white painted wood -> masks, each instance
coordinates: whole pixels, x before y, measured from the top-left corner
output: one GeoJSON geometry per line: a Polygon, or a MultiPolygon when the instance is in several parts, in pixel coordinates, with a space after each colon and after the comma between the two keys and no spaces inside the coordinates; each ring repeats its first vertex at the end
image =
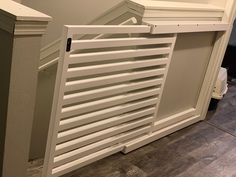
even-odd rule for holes
{"type": "Polygon", "coordinates": [[[194,116],[177,123],[171,126],[169,126],[158,131],[151,133],[153,134],[146,135],[142,137],[136,139],[126,144],[125,148],[123,151],[124,153],[128,153],[132,151],[150,143],[159,139],[163,137],[179,130],[197,122],[200,120],[200,116],[198,115],[199,116],[194,116]]]}
{"type": "Polygon", "coordinates": [[[222,22],[218,23],[214,22],[185,22],[187,21],[181,22],[169,22],[147,21],[146,24],[151,25],[152,25],[152,29],[151,33],[153,34],[178,33],[202,32],[217,31],[226,31],[228,28],[228,23],[224,23],[222,22]]]}
{"type": "MultiPolygon", "coordinates": [[[[217,72],[223,57],[225,49],[227,45],[228,40],[231,29],[229,26],[224,32],[220,32],[217,34],[212,55],[210,59],[210,62],[205,76],[205,80],[198,99],[198,103],[195,109],[190,109],[185,111],[166,118],[161,121],[155,123],[154,133],[150,134],[151,138],[146,135],[145,137],[138,139],[135,143],[135,140],[131,143],[125,151],[126,153],[131,151],[144,145],[149,142],[153,141],[157,138],[158,139],[162,137],[164,131],[165,132],[171,133],[173,129],[175,131],[190,124],[194,123],[205,118],[212,91],[211,91],[214,85],[214,79],[211,77],[217,77],[217,72]],[[205,95],[207,92],[208,96],[205,95]],[[191,121],[187,123],[186,121],[191,121]]],[[[235,9],[235,2],[231,1],[228,1],[228,5],[229,11],[233,14],[226,14],[227,18],[223,18],[223,23],[228,24],[232,24],[234,16],[235,10],[232,11],[232,9],[235,9]],[[225,20],[229,17],[231,17],[231,21],[225,20]]],[[[216,29],[212,31],[220,31],[222,30],[216,29]]],[[[225,13],[229,13],[226,9],[225,13]]]]}
{"type": "MultiPolygon", "coordinates": [[[[49,57],[52,55],[58,52],[60,47],[61,39],[59,38],[48,45],[44,47],[41,49],[40,58],[39,71],[45,70],[46,69],[58,63],[59,57],[49,57]]],[[[134,17],[132,17],[127,20],[123,22],[120,24],[118,25],[132,25],[137,24],[137,19],[134,17]]],[[[99,35],[94,38],[94,39],[98,39],[104,37],[104,35],[99,35]]],[[[81,46],[77,46],[81,49],[81,46]]],[[[73,51],[73,47],[72,45],[72,49],[73,51]]],[[[76,43],[76,40],[75,42],[72,43],[76,43]]],[[[0,22],[1,24],[1,20],[0,22]]],[[[100,43],[99,45],[101,45],[100,43]]]]}
{"type": "Polygon", "coordinates": [[[28,22],[22,21],[17,21],[15,25],[15,27],[14,34],[17,35],[38,35],[42,34],[41,35],[45,33],[47,28],[48,22],[46,21],[45,23],[44,21],[40,22],[36,22],[32,21],[34,22],[28,21],[30,22],[26,21],[28,22]]]}
{"type": "Polygon", "coordinates": [[[210,12],[209,14],[209,11],[197,11],[195,12],[187,10],[186,11],[182,10],[181,11],[177,10],[146,10],[143,16],[145,18],[154,18],[158,16],[158,18],[174,18],[176,19],[183,18],[187,19],[191,18],[195,19],[200,18],[208,19],[209,18],[213,18],[217,19],[218,18],[222,18],[224,14],[224,12],[222,11],[210,12]]]}
{"type": "Polygon", "coordinates": [[[49,61],[48,63],[40,65],[39,69],[38,67],[39,71],[41,71],[47,69],[49,67],[54,65],[58,63],[59,57],[58,57],[54,59],[49,61]]]}
{"type": "MultiPolygon", "coordinates": [[[[74,164],[73,160],[77,161],[76,157],[80,158],[82,163],[84,158],[89,157],[89,153],[79,154],[71,157],[55,164],[54,160],[57,156],[66,157],[70,151],[78,152],[81,147],[94,143],[101,144],[101,146],[97,146],[91,153],[95,153],[105,148],[128,140],[136,137],[140,134],[131,133],[135,131],[143,133],[143,127],[149,126],[149,129],[144,128],[146,133],[150,132],[151,126],[154,120],[154,115],[161,86],[163,83],[163,74],[167,74],[167,64],[171,58],[165,56],[169,54],[175,40],[175,37],[158,36],[136,37],[134,38],[130,37],[131,41],[126,38],[102,39],[82,40],[80,41],[72,39],[72,43],[76,44],[73,49],[78,49],[82,45],[84,50],[75,54],[73,50],[65,52],[66,44],[66,39],[79,34],[95,34],[99,32],[105,36],[108,34],[124,34],[126,33],[142,35],[150,32],[150,27],[146,26],[65,26],[64,44],[62,49],[58,74],[57,79],[55,98],[51,124],[53,131],[48,135],[53,137],[48,143],[51,148],[48,151],[49,164],[45,167],[44,173],[51,177],[65,172],[70,164],[74,164]],[[100,52],[96,52],[87,49],[93,48],[101,48],[106,51],[100,52]],[[116,136],[113,143],[110,138],[116,136]],[[137,45],[133,44],[135,38],[137,45]],[[127,49],[130,46],[135,49],[127,49]],[[106,138],[111,140],[107,143],[106,138]],[[106,43],[111,42],[111,46],[106,43]],[[121,136],[125,138],[117,138],[121,136]],[[91,47],[88,46],[91,42],[91,47]],[[105,144],[100,142],[106,142],[105,144]]],[[[78,164],[76,162],[75,166],[80,166],[84,163],[78,164]]]]}
{"type": "Polygon", "coordinates": [[[56,82],[55,86],[54,95],[54,99],[52,107],[51,120],[49,128],[47,145],[46,150],[46,155],[44,163],[44,167],[43,169],[42,176],[50,176],[53,164],[53,160],[52,159],[54,158],[56,142],[57,138],[57,133],[54,132],[58,132],[58,127],[60,120],[56,117],[58,117],[59,112],[57,108],[61,107],[62,103],[61,98],[62,100],[64,91],[62,87],[60,87],[61,84],[65,85],[65,77],[63,77],[63,73],[67,70],[67,65],[64,64],[65,60],[69,58],[69,53],[66,53],[65,48],[66,48],[67,40],[68,37],[72,37],[71,33],[68,32],[68,28],[64,28],[63,33],[63,37],[61,45],[61,49],[60,58],[63,58],[64,60],[61,59],[61,62],[58,63],[57,74],[56,82]]]}
{"type": "MultiPolygon", "coordinates": [[[[126,20],[120,24],[118,25],[132,25],[137,24],[137,19],[134,17],[131,18],[127,20],[126,20]]],[[[110,35],[104,34],[100,34],[96,36],[92,39],[100,39],[105,38],[110,35]]]]}
{"type": "Polygon", "coordinates": [[[204,3],[206,4],[201,3],[197,3],[195,0],[196,3],[190,2],[192,3],[184,2],[179,2],[167,1],[149,0],[128,0],[128,2],[135,5],[140,7],[141,8],[156,10],[159,9],[183,10],[184,12],[185,10],[192,11],[224,11],[224,8],[210,4],[204,3]]]}
{"type": "MultiPolygon", "coordinates": [[[[90,24],[108,24],[116,18],[128,12],[132,13],[137,14],[141,17],[146,21],[150,21],[151,19],[156,20],[171,20],[172,17],[176,21],[180,21],[181,19],[185,21],[190,19],[196,21],[210,21],[212,20],[217,21],[221,21],[221,19],[224,15],[224,6],[218,6],[216,2],[211,2],[212,4],[207,3],[179,2],[171,2],[155,1],[151,1],[147,3],[146,1],[135,1],[129,0],[131,1],[123,2],[114,7],[100,16],[93,20],[90,24]],[[187,8],[184,10],[180,8],[187,8]],[[216,3],[217,5],[211,5],[216,3]],[[154,9],[153,11],[153,7],[155,7],[154,9]],[[191,8],[191,10],[188,9],[191,8]]],[[[132,18],[126,20],[125,23],[121,23],[120,25],[125,25],[136,24],[138,20],[134,20],[134,17],[130,17],[132,18]]],[[[58,45],[59,38],[55,43],[53,41],[54,46],[48,45],[52,47],[57,47],[57,52],[59,48],[58,45]]],[[[50,61],[48,68],[49,67],[52,66],[50,61]]],[[[42,53],[43,57],[46,51],[42,53]]],[[[45,65],[44,69],[47,68],[45,65]]],[[[44,57],[41,58],[44,60],[44,57]]],[[[50,52],[50,50],[47,51],[50,52]]],[[[46,62],[41,62],[44,63],[46,62]]]]}
{"type": "MultiPolygon", "coordinates": [[[[115,14],[130,12],[143,18],[143,22],[152,21],[148,23],[153,27],[143,25],[134,27],[128,26],[67,26],[69,31],[67,37],[80,34],[95,34],[104,39],[84,40],[72,40],[72,51],[62,55],[61,59],[64,59],[65,63],[61,64],[62,72],[58,77],[62,79],[62,83],[56,86],[62,90],[54,96],[59,97],[59,101],[55,98],[54,102],[59,102],[55,108],[58,115],[53,114],[52,127],[56,126],[49,136],[53,135],[53,141],[49,141],[50,150],[48,152],[49,166],[46,166],[45,176],[58,176],[76,169],[108,155],[120,151],[125,147],[124,152],[129,152],[142,146],[194,123],[202,119],[205,113],[214,77],[223,55],[229,35],[233,15],[232,11],[235,10],[235,1],[228,0],[225,7],[219,3],[211,3],[177,2],[133,0],[128,0],[126,8],[123,2],[115,14]],[[160,120],[156,118],[165,82],[175,45],[176,33],[188,33],[204,32],[218,32],[214,47],[205,78],[196,107],[192,107],[160,120]],[[135,37],[112,38],[111,34],[135,34],[135,37]],[[170,33],[174,37],[163,37],[167,35],[144,36],[140,33],[151,33],[156,34],[165,34],[170,33]],[[134,138],[134,131],[142,132],[134,138]],[[162,58],[166,58],[164,63],[160,63],[162,58]],[[154,47],[155,44],[165,44],[154,47]],[[151,112],[155,106],[155,113],[151,112]],[[130,139],[123,139],[123,137],[130,137],[130,139]],[[126,48],[135,45],[132,49],[126,48]],[[154,65],[158,67],[148,67],[154,65]]],[[[116,18],[104,14],[100,21],[109,22],[116,18]]]]}
{"type": "Polygon", "coordinates": [[[163,81],[163,80],[159,78],[154,78],[156,79],[148,79],[144,81],[135,82],[129,82],[122,84],[117,85],[104,88],[81,92],[70,94],[64,96],[64,105],[66,105],[71,104],[75,102],[78,103],[88,101],[92,99],[96,99],[106,97],[123,93],[137,90],[156,86],[162,83],[163,81]]]}
{"type": "Polygon", "coordinates": [[[169,126],[171,126],[177,123],[189,118],[190,117],[195,116],[196,112],[196,109],[192,108],[190,109],[189,109],[185,111],[175,114],[172,116],[170,116],[165,119],[160,120],[156,120],[154,124],[154,128],[153,130],[154,132],[160,130],[169,126]]]}
{"type": "MultiPolygon", "coordinates": [[[[125,71],[135,69],[140,69],[149,67],[154,66],[159,66],[167,64],[168,58],[161,58],[159,59],[150,59],[138,61],[133,60],[133,61],[120,62],[116,63],[108,64],[95,65],[82,67],[77,67],[69,68],[68,71],[67,77],[70,78],[72,78],[78,76],[82,77],[83,76],[88,76],[92,75],[99,74],[111,73],[119,71],[125,71]]],[[[127,57],[129,57],[128,54],[127,57]]]]}
{"type": "Polygon", "coordinates": [[[86,114],[79,116],[72,117],[69,119],[65,119],[60,121],[60,130],[65,130],[70,128],[73,127],[84,125],[89,123],[94,122],[108,118],[114,116],[118,116],[124,114],[128,112],[135,111],[142,108],[149,107],[153,105],[157,102],[157,98],[149,98],[151,99],[146,99],[142,101],[138,101],[124,104],[125,105],[120,105],[110,108],[105,109],[98,111],[86,114]]]}
{"type": "Polygon", "coordinates": [[[125,34],[134,33],[132,34],[139,33],[149,33],[150,31],[150,27],[146,25],[134,25],[131,29],[131,25],[123,25],[119,26],[115,25],[107,25],[105,29],[104,26],[105,25],[81,25],[77,26],[67,25],[65,26],[70,29],[70,32],[76,34],[79,30],[80,32],[80,34],[117,34],[125,34]]]}
{"type": "Polygon", "coordinates": [[[89,87],[94,87],[99,86],[112,84],[125,82],[135,80],[147,78],[156,76],[160,76],[164,74],[165,70],[166,69],[160,68],[162,69],[156,69],[133,72],[127,72],[119,74],[111,75],[107,76],[88,79],[86,79],[79,81],[71,81],[66,83],[66,87],[65,90],[66,92],[71,91],[82,89],[89,87]]]}
{"type": "Polygon", "coordinates": [[[152,38],[140,37],[138,38],[125,38],[111,39],[107,39],[91,40],[77,40],[73,41],[72,46],[72,50],[81,49],[89,49],[96,48],[101,47],[99,48],[114,47],[132,46],[134,45],[142,45],[161,44],[173,43],[173,38],[168,37],[164,38],[152,38]]]}
{"type": "Polygon", "coordinates": [[[102,140],[90,145],[82,147],[73,151],[71,151],[62,155],[57,156],[54,160],[55,164],[55,167],[62,165],[71,161],[76,160],[83,157],[88,155],[92,153],[94,153],[107,147],[109,147],[119,143],[120,142],[126,141],[130,139],[135,138],[148,132],[150,128],[151,127],[146,127],[138,129],[137,130],[122,134],[117,136],[102,140]]]}
{"type": "Polygon", "coordinates": [[[68,107],[62,108],[60,117],[63,118],[70,117],[75,115],[82,114],[90,112],[95,111],[109,107],[115,106],[121,104],[143,99],[149,97],[154,97],[158,96],[159,92],[159,89],[153,88],[142,91],[138,91],[116,96],[103,99],[100,99],[96,101],[90,102],[68,107]]]}
{"type": "Polygon", "coordinates": [[[148,21],[157,21],[164,22],[162,21],[177,22],[183,22],[187,21],[200,22],[213,22],[213,21],[217,23],[217,22],[221,22],[222,18],[223,17],[157,17],[153,16],[155,17],[145,17],[143,18],[143,22],[148,21]]]}
{"type": "Polygon", "coordinates": [[[38,64],[38,58],[40,51],[40,47],[42,36],[46,29],[48,22],[52,19],[50,17],[13,1],[0,1],[0,53],[1,63],[0,68],[1,72],[0,81],[1,82],[0,105],[0,176],[5,177],[26,176],[28,164],[33,121],[37,87],[38,72],[37,68],[38,64]]]}
{"type": "Polygon", "coordinates": [[[157,116],[159,109],[160,102],[162,99],[164,88],[166,81],[170,65],[172,58],[172,57],[174,50],[177,38],[177,34],[173,34],[173,42],[170,47],[171,48],[170,52],[171,51],[168,56],[168,62],[166,64],[166,70],[164,75],[163,76],[163,83],[165,83],[161,86],[160,90],[159,97],[158,101],[156,105],[156,111],[154,115],[155,118],[152,123],[152,129],[150,131],[151,134],[154,130],[156,126],[157,116]]]}
{"type": "Polygon", "coordinates": [[[70,151],[93,143],[113,136],[118,135],[125,132],[130,131],[133,129],[140,128],[144,127],[142,126],[148,126],[149,124],[149,130],[150,128],[150,124],[153,118],[154,117],[145,117],[145,118],[129,123],[122,124],[117,126],[102,130],[103,131],[96,132],[88,135],[73,139],[72,140],[61,143],[56,146],[56,150],[55,155],[60,155],[62,154],[70,151]]]}
{"type": "Polygon", "coordinates": [[[236,15],[236,2],[232,0],[227,0],[229,1],[226,1],[225,13],[223,19],[223,21],[227,22],[231,25],[225,33],[219,33],[216,37],[216,42],[214,47],[209,65],[209,68],[206,74],[201,93],[199,97],[198,105],[199,107],[198,112],[200,112],[202,116],[201,117],[202,120],[205,119],[213,90],[216,81],[224,55],[226,50],[232,30],[233,25],[236,15]]]}
{"type": "Polygon", "coordinates": [[[147,108],[147,109],[134,112],[130,113],[127,113],[123,115],[117,116],[119,117],[114,117],[106,119],[86,125],[78,127],[70,127],[70,129],[62,131],[59,133],[58,134],[58,138],[71,137],[71,135],[78,134],[79,136],[83,136],[89,134],[117,125],[137,119],[150,115],[153,115],[155,111],[155,109],[153,108],[147,108]]]}
{"type": "Polygon", "coordinates": [[[118,59],[135,57],[139,57],[150,56],[168,54],[170,51],[170,47],[159,47],[161,48],[156,48],[138,49],[132,49],[120,51],[113,51],[101,52],[97,52],[82,54],[73,54],[70,56],[69,63],[72,64],[78,64],[87,62],[104,61],[109,60],[112,58],[113,60],[118,59]]]}
{"type": "Polygon", "coordinates": [[[116,153],[122,150],[123,149],[123,145],[118,145],[116,146],[107,148],[97,152],[76,160],[58,167],[53,169],[51,177],[57,177],[70,172],[77,169],[89,164],[98,160],[106,157],[116,153]]]}
{"type": "MultiPolygon", "coordinates": [[[[99,137],[101,139],[105,139],[108,135],[109,137],[115,134],[123,133],[123,132],[134,129],[139,127],[148,125],[151,121],[152,121],[153,117],[145,117],[141,119],[136,121],[131,121],[131,123],[126,123],[123,125],[118,124],[115,126],[111,128],[107,128],[106,130],[108,131],[104,132],[107,134],[103,134],[103,138],[99,137]]],[[[59,144],[65,142],[66,142],[72,139],[77,139],[75,138],[80,137],[80,133],[74,132],[69,132],[67,136],[63,136],[60,134],[58,134],[58,138],[57,143],[59,144]]],[[[96,132],[96,134],[99,134],[101,132],[96,132]]],[[[83,133],[81,136],[83,137],[83,133]]],[[[91,140],[90,141],[91,143],[91,140]]]]}

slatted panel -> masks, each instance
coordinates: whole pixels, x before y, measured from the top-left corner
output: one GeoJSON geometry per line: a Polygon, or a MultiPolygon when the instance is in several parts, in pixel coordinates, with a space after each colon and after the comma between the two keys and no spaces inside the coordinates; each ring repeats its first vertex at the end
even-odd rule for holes
{"type": "Polygon", "coordinates": [[[175,36],[172,35],[154,36],[149,35],[150,27],[146,26],[125,26],[121,27],[117,26],[87,26],[87,30],[85,26],[66,26],[64,40],[58,70],[51,125],[51,138],[48,143],[51,149],[48,148],[49,163],[46,170],[47,176],[59,176],[113,153],[122,150],[124,146],[122,143],[144,135],[150,132],[153,126],[154,116],[157,110],[157,106],[163,86],[163,84],[175,40],[175,36]],[[95,34],[97,33],[105,34],[106,39],[83,40],[73,40],[73,35],[84,34],[95,34]],[[66,50],[69,37],[71,40],[71,50],[66,50]]]}

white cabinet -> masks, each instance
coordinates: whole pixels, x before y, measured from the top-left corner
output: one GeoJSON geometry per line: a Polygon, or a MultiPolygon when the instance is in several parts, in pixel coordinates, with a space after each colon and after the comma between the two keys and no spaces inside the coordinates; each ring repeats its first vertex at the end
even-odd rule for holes
{"type": "Polygon", "coordinates": [[[43,176],[60,176],[104,157],[120,151],[127,153],[144,145],[187,126],[204,119],[218,70],[230,35],[234,14],[235,5],[234,1],[228,0],[223,6],[207,3],[188,3],[167,1],[129,0],[121,4],[97,19],[96,23],[107,25],[64,26],[63,40],[60,51],[60,55],[49,136],[43,176]],[[136,17],[139,25],[113,25],[131,18],[136,17]]]}

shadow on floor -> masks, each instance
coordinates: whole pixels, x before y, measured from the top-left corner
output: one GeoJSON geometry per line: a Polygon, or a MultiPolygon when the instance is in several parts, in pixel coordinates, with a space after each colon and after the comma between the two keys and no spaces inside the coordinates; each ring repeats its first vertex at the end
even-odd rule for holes
{"type": "Polygon", "coordinates": [[[229,85],[229,90],[227,94],[225,96],[218,104],[218,106],[216,110],[214,111],[210,111],[207,116],[207,121],[217,127],[235,136],[236,136],[236,85],[231,85],[230,87],[229,85]]]}

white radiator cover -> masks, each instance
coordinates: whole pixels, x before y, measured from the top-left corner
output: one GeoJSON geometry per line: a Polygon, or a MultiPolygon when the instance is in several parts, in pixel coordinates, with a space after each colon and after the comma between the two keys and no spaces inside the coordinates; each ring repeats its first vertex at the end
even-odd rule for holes
{"type": "Polygon", "coordinates": [[[127,153],[171,133],[204,119],[207,111],[215,82],[231,31],[231,27],[234,17],[235,2],[230,0],[226,2],[226,6],[215,6],[215,4],[202,4],[191,6],[192,4],[178,3],[150,2],[151,5],[141,0],[130,0],[99,18],[96,23],[107,24],[118,21],[118,17],[114,18],[115,14],[121,18],[129,18],[133,15],[138,18],[138,23],[143,25],[128,26],[104,25],[65,26],[60,54],[58,73],[50,126],[43,176],[59,176],[70,172],[105,157],[120,151],[127,153]],[[85,35],[79,40],[74,37],[80,34],[85,35]],[[101,33],[104,39],[95,39],[101,33]],[[191,72],[196,68],[200,68],[197,73],[191,72]],[[196,86],[192,78],[196,78],[198,81],[196,86]],[[192,97],[185,98],[183,92],[192,97]],[[123,9],[127,5],[129,12],[123,9]],[[173,101],[172,105],[165,104],[173,101]],[[188,76],[185,71],[190,71],[188,76]],[[201,57],[198,62],[197,56],[201,57]]]}
{"type": "Polygon", "coordinates": [[[49,143],[48,149],[50,153],[47,175],[59,176],[83,166],[108,155],[108,154],[124,150],[127,143],[132,140],[151,133],[155,122],[155,117],[163,90],[163,86],[165,81],[176,38],[175,34],[167,35],[160,35],[156,37],[150,34],[151,27],[139,25],[135,26],[66,26],[64,30],[64,39],[58,69],[51,124],[52,137],[49,143]],[[105,39],[87,39],[77,40],[72,37],[79,34],[106,34],[106,36],[112,36],[105,39]]]}

